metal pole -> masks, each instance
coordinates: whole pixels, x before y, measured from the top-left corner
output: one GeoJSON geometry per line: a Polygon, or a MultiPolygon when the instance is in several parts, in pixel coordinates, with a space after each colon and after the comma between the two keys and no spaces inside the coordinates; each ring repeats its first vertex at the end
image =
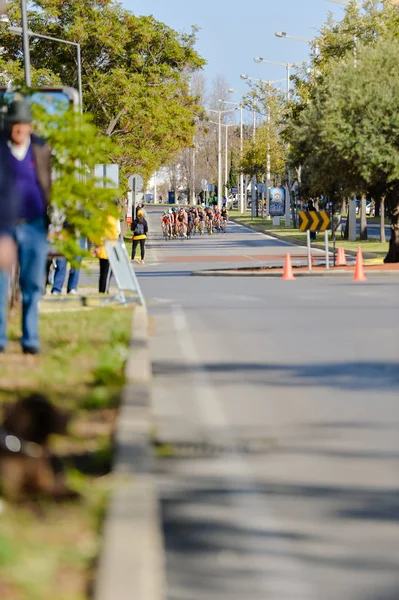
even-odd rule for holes
{"type": "MultiPolygon", "coordinates": [[[[243,214],[245,210],[244,203],[244,175],[241,167],[240,178],[240,213],[243,214]]],[[[240,106],[240,151],[241,163],[243,159],[243,108],[244,107],[240,106]]]]}
{"type": "Polygon", "coordinates": [[[154,204],[157,204],[157,170],[154,175],[154,204]]]}
{"type": "Polygon", "coordinates": [[[82,80],[82,75],[81,54],[81,47],[79,42],[75,45],[77,46],[78,78],[78,88],[80,105],[80,109],[81,115],[83,112],[83,101],[82,80]]]}
{"type": "Polygon", "coordinates": [[[256,217],[257,215],[257,194],[256,190],[257,180],[256,176],[252,176],[251,189],[251,211],[252,217],[256,217]]]}
{"type": "Polygon", "coordinates": [[[256,137],[256,118],[255,105],[253,105],[253,137],[254,141],[256,137]]]}
{"type": "Polygon", "coordinates": [[[134,176],[133,180],[132,191],[132,217],[134,221],[136,218],[136,179],[134,176]]]}
{"type": "Polygon", "coordinates": [[[228,126],[226,123],[225,128],[226,128],[225,141],[225,182],[226,197],[227,199],[228,181],[229,178],[228,171],[228,126]]]}
{"type": "Polygon", "coordinates": [[[195,183],[196,179],[195,175],[196,161],[196,149],[195,144],[192,150],[192,204],[195,205],[196,203],[196,196],[195,183]]]}
{"type": "Polygon", "coordinates": [[[308,269],[310,273],[312,270],[312,262],[311,249],[311,245],[310,230],[307,230],[307,247],[308,265],[308,269]]]}
{"type": "Polygon", "coordinates": [[[290,98],[290,63],[287,63],[287,99],[287,103],[289,102],[290,98]]]}
{"type": "Polygon", "coordinates": [[[326,270],[329,270],[330,267],[329,262],[329,243],[328,234],[328,230],[326,230],[325,233],[325,244],[326,262],[326,270]]]}
{"type": "Polygon", "coordinates": [[[271,113],[270,104],[268,107],[267,118],[269,131],[268,132],[268,138],[269,140],[268,145],[267,166],[266,189],[266,216],[269,217],[269,193],[271,174],[271,166],[270,145],[271,113]]]}
{"type": "Polygon", "coordinates": [[[24,66],[24,72],[25,84],[29,87],[31,87],[31,73],[30,58],[29,35],[27,15],[27,10],[25,0],[20,0],[21,12],[22,36],[23,44],[24,66]]]}
{"type": "Polygon", "coordinates": [[[219,118],[218,144],[218,207],[220,211],[222,207],[222,195],[221,197],[222,189],[222,131],[221,110],[218,114],[219,118]]]}

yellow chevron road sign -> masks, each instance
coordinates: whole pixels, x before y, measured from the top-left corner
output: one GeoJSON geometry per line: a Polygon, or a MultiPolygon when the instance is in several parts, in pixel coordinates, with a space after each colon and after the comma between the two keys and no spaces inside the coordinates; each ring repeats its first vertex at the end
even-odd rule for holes
{"type": "Polygon", "coordinates": [[[325,231],[330,228],[330,218],[327,212],[323,211],[318,212],[316,211],[298,211],[299,221],[299,229],[302,231],[325,231]]]}

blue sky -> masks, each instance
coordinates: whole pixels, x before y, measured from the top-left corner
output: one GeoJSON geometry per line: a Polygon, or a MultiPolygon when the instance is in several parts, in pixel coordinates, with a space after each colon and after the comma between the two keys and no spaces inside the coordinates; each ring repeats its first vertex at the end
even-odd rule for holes
{"type": "Polygon", "coordinates": [[[277,79],[285,75],[284,67],[253,63],[253,57],[257,56],[281,62],[298,62],[307,59],[309,50],[307,44],[299,41],[278,39],[274,35],[275,31],[282,30],[289,34],[307,38],[313,38],[331,10],[338,19],[343,15],[343,7],[324,0],[245,0],[241,2],[237,0],[124,0],[124,5],[138,15],[152,15],[159,20],[180,31],[189,31],[192,24],[200,26],[197,49],[207,62],[204,72],[210,82],[217,74],[223,74],[232,88],[245,89],[245,83],[240,80],[240,73],[245,73],[251,76],[267,79],[277,79]]]}

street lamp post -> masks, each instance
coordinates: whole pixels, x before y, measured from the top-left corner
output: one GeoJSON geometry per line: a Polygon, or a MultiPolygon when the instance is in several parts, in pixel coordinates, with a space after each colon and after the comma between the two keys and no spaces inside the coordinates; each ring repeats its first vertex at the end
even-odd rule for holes
{"type": "MultiPolygon", "coordinates": [[[[31,86],[30,71],[29,46],[29,37],[35,37],[52,41],[76,47],[77,51],[78,84],[79,99],[80,105],[80,110],[82,113],[83,107],[82,76],[81,47],[80,43],[36,33],[30,30],[26,26],[26,32],[24,27],[19,27],[9,26],[8,29],[10,33],[22,35],[25,40],[25,34],[28,38],[28,55],[25,54],[25,44],[24,47],[25,81],[27,85],[31,86]],[[29,83],[27,83],[27,75],[28,77],[29,83]],[[28,58],[26,61],[26,55],[28,58]]],[[[21,0],[21,6],[25,4],[24,0],[21,0]]]]}
{"type": "Polygon", "coordinates": [[[307,62],[308,61],[303,61],[299,63],[286,63],[274,61],[267,60],[261,57],[255,57],[253,62],[259,63],[263,62],[268,64],[272,64],[285,67],[286,69],[287,74],[286,78],[287,82],[287,102],[289,102],[290,90],[290,76],[291,68],[307,62]]]}
{"type": "MultiPolygon", "coordinates": [[[[243,106],[241,103],[237,103],[229,101],[222,101],[223,103],[228,104],[235,105],[239,108],[240,112],[240,158],[242,163],[243,157],[243,106]]],[[[244,175],[241,167],[240,172],[240,212],[242,215],[245,211],[244,198],[244,175]]]]}
{"type": "Polygon", "coordinates": [[[311,39],[297,36],[289,35],[285,32],[281,31],[277,31],[275,34],[276,37],[285,39],[289,39],[306,42],[307,43],[311,43],[314,41],[311,39]]]}
{"type": "Polygon", "coordinates": [[[319,47],[315,42],[313,39],[290,35],[285,32],[281,31],[277,31],[276,33],[275,31],[275,36],[282,39],[290,39],[292,40],[304,42],[312,45],[314,57],[319,55],[319,47]]]}
{"type": "Polygon", "coordinates": [[[208,109],[209,112],[218,113],[218,205],[219,211],[222,207],[223,199],[222,192],[222,188],[223,184],[222,179],[222,115],[236,110],[238,109],[231,109],[222,111],[218,110],[208,109]]]}
{"type": "Polygon", "coordinates": [[[29,35],[27,16],[27,9],[25,0],[20,0],[21,14],[21,21],[22,27],[21,29],[23,45],[24,65],[24,73],[25,83],[29,88],[31,85],[31,75],[30,58],[29,35]]]}
{"type": "MultiPolygon", "coordinates": [[[[273,83],[278,83],[276,82],[284,81],[284,79],[270,80],[266,80],[258,78],[252,77],[246,74],[242,74],[241,73],[240,78],[244,80],[249,80],[256,81],[270,85],[273,83]]],[[[256,137],[256,116],[255,103],[253,103],[253,139],[257,138],[256,137]]]]}

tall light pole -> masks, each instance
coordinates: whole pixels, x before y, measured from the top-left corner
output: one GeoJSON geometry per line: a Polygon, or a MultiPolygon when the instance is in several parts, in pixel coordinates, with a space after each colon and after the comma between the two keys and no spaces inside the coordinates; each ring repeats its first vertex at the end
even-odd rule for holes
{"type": "MultiPolygon", "coordinates": [[[[242,74],[241,73],[240,78],[244,80],[251,80],[270,85],[273,83],[277,83],[285,80],[284,79],[270,80],[266,80],[258,78],[252,77],[246,74],[242,74]]],[[[253,102],[253,139],[255,139],[256,135],[256,114],[255,105],[253,102]]]]}
{"type": "Polygon", "coordinates": [[[222,189],[223,184],[222,179],[222,114],[233,112],[238,109],[230,109],[221,111],[210,109],[207,111],[218,114],[218,205],[219,211],[222,207],[223,202],[222,189]]]}
{"type": "MultiPolygon", "coordinates": [[[[240,111],[240,159],[242,164],[243,156],[243,106],[241,103],[237,103],[229,101],[223,101],[219,100],[224,103],[234,105],[238,107],[240,111]]],[[[240,168],[240,212],[242,215],[245,211],[244,198],[244,176],[242,168],[240,168]]],[[[231,89],[230,91],[235,91],[231,89]]]]}
{"type": "Polygon", "coordinates": [[[278,31],[274,33],[276,37],[286,39],[290,39],[304,42],[308,43],[312,43],[313,41],[312,39],[296,36],[290,35],[285,32],[282,31],[278,31]]]}
{"type": "MultiPolygon", "coordinates": [[[[23,35],[23,40],[26,34],[28,41],[28,63],[24,57],[24,62],[27,72],[25,68],[25,82],[30,86],[31,84],[26,82],[26,74],[28,71],[28,77],[30,82],[30,70],[29,47],[29,37],[35,37],[52,41],[76,47],[77,53],[78,82],[78,87],[80,107],[80,111],[83,112],[83,103],[82,80],[82,72],[81,49],[80,43],[36,33],[27,28],[24,34],[24,28],[9,26],[8,31],[13,34],[23,35]]],[[[25,1],[21,0],[21,5],[25,5],[25,1]]],[[[24,56],[25,54],[25,44],[24,46],[24,56]]]]}
{"type": "Polygon", "coordinates": [[[27,15],[27,9],[25,0],[20,0],[21,14],[21,23],[22,25],[21,30],[23,45],[24,67],[24,73],[25,83],[29,88],[31,85],[31,75],[30,58],[29,35],[27,15]]]}
{"type": "Polygon", "coordinates": [[[299,63],[286,63],[275,61],[267,60],[261,57],[255,57],[253,62],[259,63],[264,62],[262,63],[272,64],[285,67],[286,68],[287,76],[286,75],[287,81],[287,102],[289,102],[290,92],[290,76],[291,68],[303,64],[304,64],[308,61],[303,61],[299,63]]]}

